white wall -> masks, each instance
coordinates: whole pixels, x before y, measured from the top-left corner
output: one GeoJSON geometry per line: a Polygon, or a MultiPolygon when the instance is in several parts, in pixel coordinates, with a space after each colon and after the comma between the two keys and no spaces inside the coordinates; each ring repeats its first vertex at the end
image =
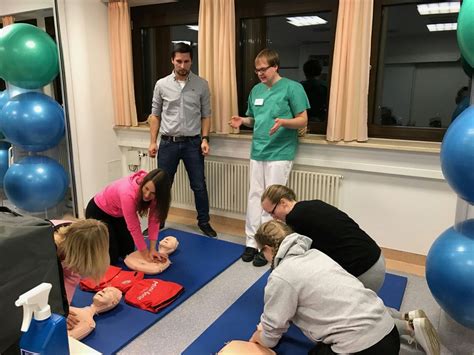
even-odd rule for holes
{"type": "MultiPolygon", "coordinates": [[[[351,216],[383,247],[426,255],[433,242],[444,230],[453,225],[456,211],[456,196],[445,182],[440,168],[438,144],[430,143],[431,149],[418,148],[414,150],[371,148],[366,144],[339,145],[318,143],[300,143],[298,155],[295,160],[295,168],[316,171],[341,174],[343,178],[340,199],[340,208],[351,216]]],[[[239,160],[248,161],[250,146],[250,138],[234,137],[225,135],[219,136],[213,135],[211,141],[211,158],[233,161],[239,160]]],[[[148,148],[149,134],[146,128],[137,129],[117,129],[119,143],[125,152],[130,147],[144,149],[148,148]]]]}
{"type": "Polygon", "coordinates": [[[54,0],[2,0],[0,3],[0,16],[12,15],[20,13],[32,11],[49,8],[53,8],[54,0]]]}
{"type": "Polygon", "coordinates": [[[58,15],[65,66],[69,117],[71,124],[75,174],[78,191],[79,210],[81,211],[93,195],[109,182],[121,176],[121,156],[113,128],[114,120],[109,54],[107,5],[100,0],[74,1],[58,0],[58,15]]]}

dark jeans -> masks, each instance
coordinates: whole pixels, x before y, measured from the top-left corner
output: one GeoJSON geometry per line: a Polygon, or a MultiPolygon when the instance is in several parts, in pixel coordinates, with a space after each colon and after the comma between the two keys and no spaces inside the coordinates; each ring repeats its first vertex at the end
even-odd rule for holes
{"type": "Polygon", "coordinates": [[[180,160],[183,160],[189,179],[191,188],[194,193],[198,224],[204,224],[208,223],[210,219],[209,214],[209,202],[204,171],[204,157],[201,151],[201,138],[198,136],[187,139],[186,141],[175,142],[168,140],[161,139],[158,154],[158,167],[166,171],[172,183],[180,160]]]}
{"type": "MultiPolygon", "coordinates": [[[[353,354],[364,355],[398,355],[400,348],[400,340],[398,331],[395,325],[391,332],[382,339],[377,343],[369,348],[353,354]]],[[[315,347],[308,352],[308,355],[332,355],[337,353],[333,352],[330,345],[322,343],[318,343],[315,347]]]]}
{"type": "Polygon", "coordinates": [[[125,258],[128,254],[132,253],[135,249],[133,238],[128,230],[126,222],[123,217],[114,217],[107,214],[97,206],[93,198],[89,202],[86,209],[86,218],[91,218],[99,220],[105,223],[107,226],[109,234],[109,255],[111,264],[116,264],[119,257],[125,258]]]}

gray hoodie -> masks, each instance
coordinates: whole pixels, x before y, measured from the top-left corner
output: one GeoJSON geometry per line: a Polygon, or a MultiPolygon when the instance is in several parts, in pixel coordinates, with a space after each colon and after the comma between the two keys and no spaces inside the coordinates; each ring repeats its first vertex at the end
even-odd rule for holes
{"type": "Polygon", "coordinates": [[[293,321],[312,342],[323,342],[330,345],[335,353],[352,353],[364,350],[377,343],[393,330],[394,322],[381,300],[373,291],[366,289],[360,281],[348,273],[336,262],[316,249],[309,250],[312,240],[307,237],[294,233],[287,236],[282,242],[275,258],[275,268],[270,275],[265,289],[264,304],[264,311],[261,317],[262,332],[261,340],[267,347],[274,347],[293,321]]]}

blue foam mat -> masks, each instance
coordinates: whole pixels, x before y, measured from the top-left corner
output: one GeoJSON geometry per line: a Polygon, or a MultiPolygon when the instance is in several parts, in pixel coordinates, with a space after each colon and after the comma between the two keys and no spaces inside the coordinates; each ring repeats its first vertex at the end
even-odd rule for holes
{"type": "MultiPolygon", "coordinates": [[[[146,276],[146,278],[155,278],[178,283],[184,286],[184,292],[171,304],[156,314],[130,306],[122,299],[118,306],[109,312],[95,316],[96,328],[88,337],[81,341],[87,345],[105,354],[111,354],[118,351],[184,301],[232,264],[238,259],[244,250],[244,246],[237,244],[172,229],[166,229],[160,233],[160,239],[170,235],[175,236],[179,241],[179,247],[170,257],[172,265],[160,275],[146,276]]],[[[78,287],[71,304],[76,307],[83,307],[91,304],[94,293],[81,291],[78,287]]],[[[124,263],[117,266],[128,270],[124,263]]]]}
{"type": "MultiPolygon", "coordinates": [[[[263,308],[264,289],[270,272],[267,272],[253,285],[209,327],[182,353],[191,355],[200,354],[215,354],[228,342],[232,340],[249,340],[259,321],[263,308]]],[[[293,355],[306,354],[314,345],[296,326],[291,325],[288,331],[274,349],[279,355],[293,355]]],[[[402,301],[408,278],[387,273],[385,279],[384,283],[379,293],[386,306],[399,309],[402,301]]]]}

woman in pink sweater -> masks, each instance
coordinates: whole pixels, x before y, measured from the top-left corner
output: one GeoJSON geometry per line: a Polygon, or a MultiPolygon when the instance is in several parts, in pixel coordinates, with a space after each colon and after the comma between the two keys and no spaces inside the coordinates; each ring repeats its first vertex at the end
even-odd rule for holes
{"type": "Polygon", "coordinates": [[[171,201],[171,186],[169,178],[166,172],[160,169],[155,169],[148,173],[142,170],[115,181],[107,186],[90,200],[86,210],[86,218],[92,218],[103,221],[107,225],[109,233],[109,252],[111,263],[116,263],[119,257],[124,257],[136,249],[140,251],[144,258],[149,261],[156,259],[163,261],[168,257],[159,253],[156,248],[159,230],[160,221],[166,221],[171,201]],[[151,245],[147,248],[142,231],[139,217],[148,216],[148,237],[151,245]]]}

